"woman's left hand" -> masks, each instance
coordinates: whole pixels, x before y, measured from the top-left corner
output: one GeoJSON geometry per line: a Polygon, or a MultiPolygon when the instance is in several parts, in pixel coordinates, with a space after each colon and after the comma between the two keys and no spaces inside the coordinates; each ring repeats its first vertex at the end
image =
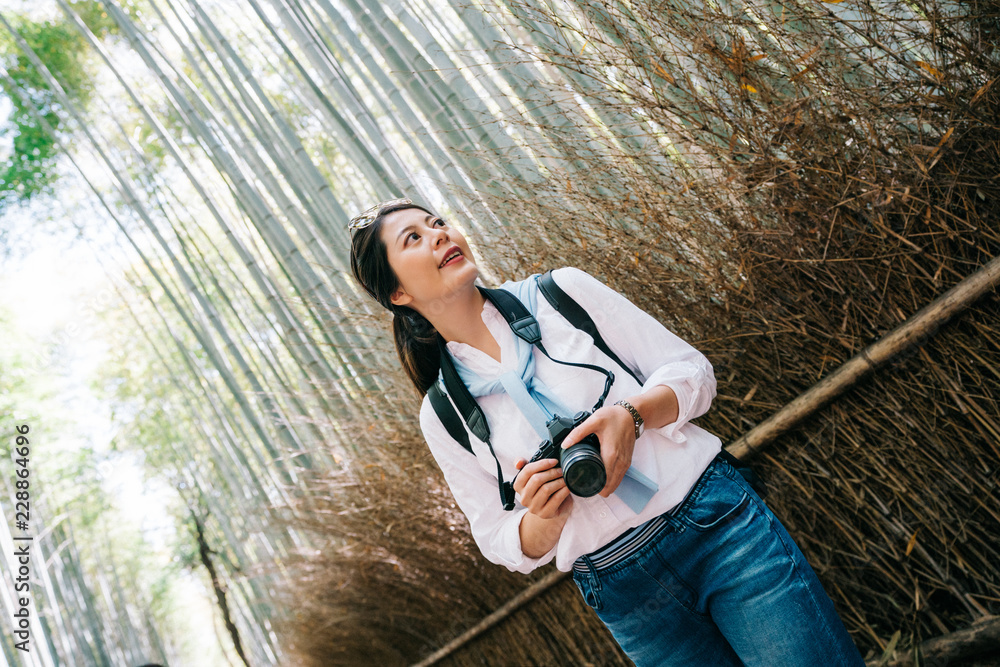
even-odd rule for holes
{"type": "Polygon", "coordinates": [[[600,408],[569,433],[563,441],[562,448],[568,448],[591,433],[596,434],[601,446],[601,455],[606,470],[607,482],[599,494],[606,499],[616,490],[630,466],[636,440],[634,421],[629,412],[624,407],[611,405],[600,408]]]}

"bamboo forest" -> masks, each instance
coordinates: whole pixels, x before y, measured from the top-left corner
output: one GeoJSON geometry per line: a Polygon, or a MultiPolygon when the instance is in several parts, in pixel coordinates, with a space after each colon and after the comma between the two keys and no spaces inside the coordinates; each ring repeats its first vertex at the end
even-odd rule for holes
{"type": "MultiPolygon", "coordinates": [[[[577,267],[627,298],[709,359],[718,389],[709,410],[694,421],[767,482],[766,502],[804,553],[867,665],[1000,665],[1000,5],[983,0],[0,0],[0,452],[1,664],[39,667],[174,665],[633,665],[566,572],[549,563],[522,575],[485,559],[420,429],[421,400],[397,355],[391,314],[352,275],[350,219],[378,202],[407,197],[439,215],[469,242],[483,286],[492,287],[562,267],[577,267]]],[[[600,328],[612,315],[590,312],[600,328]]]]}

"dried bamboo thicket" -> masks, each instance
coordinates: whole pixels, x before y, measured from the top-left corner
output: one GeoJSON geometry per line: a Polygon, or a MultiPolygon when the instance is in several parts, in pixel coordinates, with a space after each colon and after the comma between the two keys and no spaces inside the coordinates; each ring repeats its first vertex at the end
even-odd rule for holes
{"type": "MultiPolygon", "coordinates": [[[[552,70],[553,89],[536,86],[537,103],[558,105],[589,140],[561,128],[529,127],[538,139],[533,151],[556,164],[531,198],[488,200],[496,215],[522,224],[496,232],[509,242],[485,258],[492,271],[507,279],[567,263],[584,268],[631,298],[704,352],[714,365],[719,395],[699,424],[730,443],[1000,252],[1000,13],[995,3],[915,2],[631,3],[597,0],[578,4],[508,2],[500,20],[517,54],[552,70]]],[[[753,459],[772,490],[768,500],[814,566],[860,649],[871,658],[904,656],[912,647],[1000,612],[1000,317],[1000,298],[989,294],[753,459]]],[[[415,398],[400,389],[398,424],[355,425],[359,440],[378,444],[385,457],[356,463],[341,478],[324,480],[329,506],[315,515],[317,528],[347,547],[306,561],[309,576],[295,602],[315,643],[295,646],[305,664],[407,664],[428,655],[546,573],[520,578],[482,560],[419,437],[415,398]]],[[[563,581],[439,665],[629,664],[570,583],[563,581]]]]}
{"type": "Polygon", "coordinates": [[[294,611],[278,628],[290,638],[286,647],[295,665],[405,665],[438,648],[471,621],[483,617],[515,595],[518,589],[538,576],[526,578],[484,561],[469,535],[466,519],[458,510],[414,422],[420,404],[404,378],[395,387],[369,401],[398,406],[396,421],[342,424],[366,444],[364,459],[350,462],[344,470],[310,479],[312,512],[303,528],[327,539],[327,546],[314,553],[302,553],[287,565],[296,571],[296,590],[287,592],[282,607],[294,611]]]}

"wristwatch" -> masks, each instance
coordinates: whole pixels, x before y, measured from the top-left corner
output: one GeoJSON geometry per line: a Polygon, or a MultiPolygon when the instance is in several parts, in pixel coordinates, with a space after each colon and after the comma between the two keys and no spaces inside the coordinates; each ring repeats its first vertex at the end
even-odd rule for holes
{"type": "Polygon", "coordinates": [[[635,407],[625,400],[619,400],[613,405],[619,405],[628,410],[634,421],[636,439],[638,439],[644,430],[644,421],[635,407]]]}

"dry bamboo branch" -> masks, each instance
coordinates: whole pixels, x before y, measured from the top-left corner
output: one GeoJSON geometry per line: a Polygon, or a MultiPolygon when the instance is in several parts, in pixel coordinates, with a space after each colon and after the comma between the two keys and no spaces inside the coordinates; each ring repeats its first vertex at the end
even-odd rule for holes
{"type": "MultiPolygon", "coordinates": [[[[986,616],[973,623],[970,627],[924,641],[919,648],[920,658],[919,663],[914,659],[911,651],[904,657],[892,660],[886,667],[908,667],[916,663],[930,667],[947,665],[956,660],[972,657],[1000,649],[1000,616],[986,616]]],[[[878,664],[880,659],[868,664],[878,664]]]]}
{"type": "Polygon", "coordinates": [[[546,591],[569,576],[569,572],[554,571],[531,585],[474,626],[460,635],[443,647],[420,662],[413,667],[426,667],[436,663],[489,629],[502,621],[533,599],[546,591]]]}
{"type": "Polygon", "coordinates": [[[851,387],[870,372],[912,346],[921,344],[930,337],[949,319],[966,308],[1000,282],[1000,257],[996,257],[980,269],[953,287],[880,340],[863,350],[763,422],[728,446],[727,450],[738,458],[743,458],[766,446],[815,412],[826,403],[851,387]]]}

